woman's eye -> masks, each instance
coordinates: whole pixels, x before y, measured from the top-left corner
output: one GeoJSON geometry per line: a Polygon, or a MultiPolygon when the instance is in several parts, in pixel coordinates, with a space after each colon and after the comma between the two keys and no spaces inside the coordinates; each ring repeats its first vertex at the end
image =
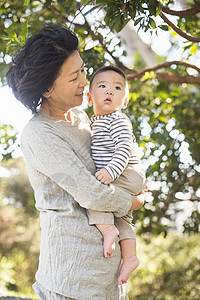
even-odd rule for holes
{"type": "Polygon", "coordinates": [[[78,77],[75,78],[70,81],[76,81],[78,77]]]}
{"type": "Polygon", "coordinates": [[[85,69],[83,69],[82,68],[81,73],[85,73],[85,69]]]}

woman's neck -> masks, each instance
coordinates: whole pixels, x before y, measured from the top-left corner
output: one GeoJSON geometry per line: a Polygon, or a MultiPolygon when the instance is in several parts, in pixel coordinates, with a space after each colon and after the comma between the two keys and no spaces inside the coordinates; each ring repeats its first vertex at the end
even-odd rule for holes
{"type": "Polygon", "coordinates": [[[65,110],[60,109],[55,107],[50,106],[47,101],[43,101],[43,102],[40,109],[43,112],[56,119],[67,121],[69,121],[71,122],[73,118],[71,113],[71,109],[65,110]]]}

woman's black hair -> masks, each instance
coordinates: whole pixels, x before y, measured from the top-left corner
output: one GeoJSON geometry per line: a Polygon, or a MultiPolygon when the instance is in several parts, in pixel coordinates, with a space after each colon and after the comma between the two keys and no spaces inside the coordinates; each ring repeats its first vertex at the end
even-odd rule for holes
{"type": "Polygon", "coordinates": [[[14,55],[11,66],[6,75],[7,84],[12,90],[15,96],[19,101],[34,113],[37,113],[37,108],[42,102],[43,98],[43,94],[49,90],[58,76],[61,68],[66,59],[76,50],[78,50],[78,39],[75,34],[65,27],[63,26],[53,24],[45,27],[38,33],[29,38],[23,47],[14,55]]]}

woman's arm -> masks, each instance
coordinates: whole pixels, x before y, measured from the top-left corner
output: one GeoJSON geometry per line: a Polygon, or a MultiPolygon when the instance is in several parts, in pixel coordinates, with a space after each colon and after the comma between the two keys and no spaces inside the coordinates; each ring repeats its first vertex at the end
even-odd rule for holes
{"type": "Polygon", "coordinates": [[[118,188],[111,185],[107,186],[99,182],[86,168],[86,167],[74,152],[71,146],[60,136],[57,133],[47,126],[41,127],[41,122],[39,126],[27,126],[22,135],[22,150],[26,159],[36,170],[49,177],[53,181],[74,197],[74,198],[82,207],[99,211],[113,212],[117,218],[126,215],[132,204],[132,196],[128,193],[118,188]]]}

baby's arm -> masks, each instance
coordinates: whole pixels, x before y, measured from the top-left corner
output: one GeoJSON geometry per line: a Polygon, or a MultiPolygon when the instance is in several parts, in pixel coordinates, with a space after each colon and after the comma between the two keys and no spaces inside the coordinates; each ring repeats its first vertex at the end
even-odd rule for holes
{"type": "Polygon", "coordinates": [[[116,149],[111,161],[109,163],[106,167],[101,169],[97,172],[96,171],[95,176],[101,183],[108,184],[118,178],[127,166],[129,159],[132,154],[132,152],[134,145],[134,140],[135,138],[132,131],[132,126],[130,121],[125,117],[121,118],[118,118],[113,121],[110,125],[110,135],[112,139],[116,149]]]}

